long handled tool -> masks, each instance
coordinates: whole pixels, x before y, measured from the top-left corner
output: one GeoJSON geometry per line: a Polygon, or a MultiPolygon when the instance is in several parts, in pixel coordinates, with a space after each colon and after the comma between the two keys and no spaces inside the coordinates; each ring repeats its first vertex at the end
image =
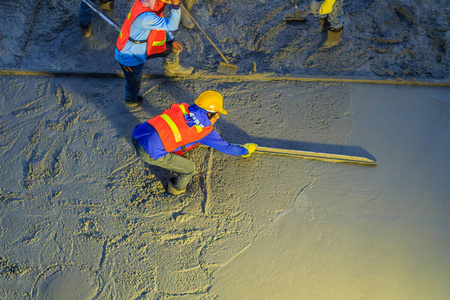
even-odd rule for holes
{"type": "Polygon", "coordinates": [[[306,19],[299,16],[297,6],[297,0],[295,0],[294,3],[295,14],[294,17],[291,17],[289,16],[285,18],[285,21],[289,23],[301,23],[306,22],[306,19]]]}
{"type": "Polygon", "coordinates": [[[201,27],[195,20],[186,8],[180,3],[180,5],[184,12],[182,13],[186,13],[193,22],[200,30],[205,36],[221,56],[225,63],[221,61],[218,70],[218,72],[223,74],[230,75],[234,75],[237,73],[238,67],[235,65],[230,64],[226,57],[225,57],[215,44],[201,27]]]}
{"type": "Polygon", "coordinates": [[[336,154],[316,152],[309,151],[295,150],[282,149],[278,148],[262,147],[258,146],[254,152],[261,153],[279,155],[291,156],[309,159],[319,160],[329,162],[336,162],[353,163],[373,165],[377,165],[377,162],[371,159],[365,157],[336,154]]]}
{"type": "Polygon", "coordinates": [[[111,19],[106,15],[103,12],[98,6],[89,0],[81,0],[87,5],[102,18],[111,25],[112,25],[119,33],[121,29],[120,27],[116,22],[111,19]]]}

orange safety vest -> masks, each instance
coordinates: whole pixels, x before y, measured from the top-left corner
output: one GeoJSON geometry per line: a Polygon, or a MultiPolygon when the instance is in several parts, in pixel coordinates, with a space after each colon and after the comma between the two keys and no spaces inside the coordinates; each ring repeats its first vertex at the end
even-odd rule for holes
{"type": "Polygon", "coordinates": [[[213,131],[213,126],[202,127],[198,125],[191,127],[188,126],[184,117],[185,115],[189,115],[189,105],[185,103],[180,103],[178,104],[172,104],[170,109],[166,110],[161,114],[147,121],[147,123],[153,126],[156,130],[167,152],[172,152],[176,149],[190,143],[192,143],[201,139],[213,131]]]}
{"type": "Polygon", "coordinates": [[[166,4],[161,2],[157,1],[156,2],[154,10],[142,5],[139,0],[136,0],[127,17],[122,27],[117,40],[116,45],[117,48],[120,52],[124,47],[128,40],[136,44],[147,43],[147,56],[163,52],[166,50],[166,30],[151,30],[147,39],[148,40],[139,41],[133,40],[130,36],[131,25],[137,17],[141,14],[145,12],[151,12],[155,13],[159,17],[163,17],[163,12],[165,8],[166,4]]]}

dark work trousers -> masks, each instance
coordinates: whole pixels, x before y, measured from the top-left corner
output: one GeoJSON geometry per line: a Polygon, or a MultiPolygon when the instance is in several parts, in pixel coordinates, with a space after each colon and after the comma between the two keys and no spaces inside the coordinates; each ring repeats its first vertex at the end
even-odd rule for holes
{"type": "MultiPolygon", "coordinates": [[[[95,13],[89,6],[82,1],[81,2],[79,7],[78,16],[79,22],[82,27],[87,27],[91,21],[93,16],[95,13]]],[[[106,3],[114,0],[101,0],[98,2],[102,3],[106,3]]],[[[97,1],[93,0],[90,2],[97,3],[95,2],[97,1]]]]}
{"type": "MultiPolygon", "coordinates": [[[[125,102],[138,102],[138,97],[141,85],[142,78],[144,65],[143,63],[135,66],[126,66],[119,63],[123,71],[126,80],[125,91],[125,102]]],[[[166,57],[172,52],[172,48],[171,44],[166,44],[167,49],[164,52],[147,56],[147,60],[160,57],[166,57]]]]}
{"type": "Polygon", "coordinates": [[[196,170],[195,165],[192,161],[176,154],[170,153],[156,160],[151,157],[142,147],[137,140],[133,136],[132,140],[133,144],[136,149],[137,155],[145,162],[151,165],[157,166],[165,169],[178,172],[178,176],[175,182],[174,187],[179,190],[187,189],[185,188],[191,180],[194,175],[196,170]]]}

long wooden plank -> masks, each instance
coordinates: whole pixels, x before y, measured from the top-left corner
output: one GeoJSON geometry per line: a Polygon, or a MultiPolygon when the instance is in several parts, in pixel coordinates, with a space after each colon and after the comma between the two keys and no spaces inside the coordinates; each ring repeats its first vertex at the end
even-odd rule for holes
{"type": "Polygon", "coordinates": [[[312,159],[324,161],[329,162],[336,162],[357,163],[362,164],[377,165],[377,162],[371,159],[364,157],[358,156],[354,156],[338,154],[326,153],[307,151],[297,150],[293,150],[276,148],[264,147],[258,146],[254,152],[269,154],[290,156],[299,157],[307,159],[312,159]]]}

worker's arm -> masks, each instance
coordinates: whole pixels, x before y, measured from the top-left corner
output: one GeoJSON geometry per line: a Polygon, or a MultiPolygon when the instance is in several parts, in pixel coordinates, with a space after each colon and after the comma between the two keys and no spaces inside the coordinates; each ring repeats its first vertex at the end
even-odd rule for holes
{"type": "Polygon", "coordinates": [[[223,140],[218,133],[214,130],[212,132],[198,142],[215,149],[229,155],[237,156],[244,155],[248,154],[249,151],[245,148],[241,146],[231,144],[223,140]]]}
{"type": "Polygon", "coordinates": [[[174,5],[171,10],[170,16],[169,18],[159,17],[153,12],[146,12],[137,17],[133,24],[133,25],[138,26],[146,30],[158,30],[173,31],[177,30],[180,22],[181,11],[179,7],[174,5]]]}

